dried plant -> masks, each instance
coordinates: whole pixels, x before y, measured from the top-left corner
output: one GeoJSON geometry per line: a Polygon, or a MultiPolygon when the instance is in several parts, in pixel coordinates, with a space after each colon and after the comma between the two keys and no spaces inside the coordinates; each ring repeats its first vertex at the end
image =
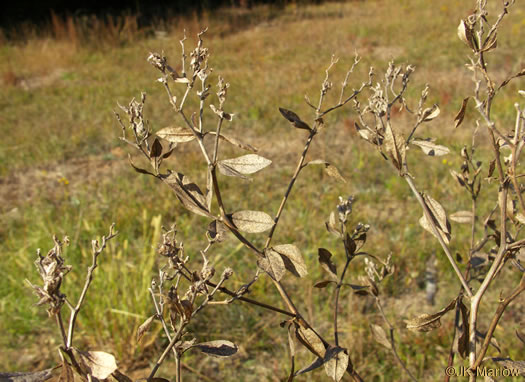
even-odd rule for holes
{"type": "MultiPolygon", "coordinates": [[[[344,341],[338,328],[341,293],[346,290],[373,299],[383,323],[370,325],[371,334],[378,343],[390,350],[408,378],[416,380],[399,353],[395,334],[397,329],[384,311],[379,284],[394,271],[391,254],[381,257],[363,250],[370,226],[351,220],[354,198],[341,198],[326,222],[326,229],[341,242],[344,253],[342,269],[328,249],[318,248],[319,264],[330,278],[316,282],[315,288],[333,288],[333,339],[324,335],[307,320],[299,304],[281,282],[283,277],[307,275],[306,265],[299,248],[294,243],[272,244],[276,230],[299,175],[309,165],[322,165],[329,176],[341,179],[339,171],[326,160],[306,160],[312,143],[325,127],[324,116],[347,105],[353,105],[358,117],[355,127],[360,137],[372,145],[408,185],[423,213],[419,224],[436,238],[458,281],[459,291],[443,309],[431,314],[423,313],[407,321],[406,328],[424,333],[440,327],[444,315],[455,310],[454,339],[444,366],[464,365],[472,381],[476,380],[478,367],[484,362],[494,361],[518,374],[525,374],[525,362],[487,355],[495,330],[505,310],[525,289],[525,269],[517,257],[525,245],[520,235],[525,216],[519,160],[525,141],[525,112],[517,103],[515,126],[501,126],[491,115],[493,101],[509,82],[525,74],[525,70],[512,74],[500,83],[495,81],[486,64],[488,53],[496,49],[498,29],[514,2],[505,2],[501,12],[494,21],[490,21],[486,0],[477,0],[473,13],[459,23],[458,36],[473,53],[468,66],[474,81],[474,94],[465,98],[455,120],[455,128],[463,125],[470,98],[478,115],[472,134],[472,143],[461,150],[462,167],[450,173],[472,202],[471,211],[458,211],[448,216],[443,206],[418,185],[407,159],[419,154],[408,149],[415,145],[431,158],[447,154],[451,150],[419,135],[422,127],[439,116],[440,110],[436,104],[428,106],[429,86],[425,86],[416,102],[406,97],[414,66],[391,63],[378,79],[371,68],[366,80],[349,92],[349,80],[360,60],[357,54],[342,83],[335,103],[326,106],[326,95],[335,88],[329,75],[337,60],[334,56],[325,72],[316,104],[304,97],[312,112],[311,123],[307,122],[292,111],[280,107],[279,112],[295,129],[308,131],[308,135],[278,209],[273,216],[264,211],[240,210],[226,203],[222,195],[224,176],[245,179],[269,166],[273,162],[257,154],[253,146],[223,132],[224,125],[233,122],[236,115],[226,108],[229,85],[220,75],[216,87],[210,84],[209,52],[202,41],[206,30],[198,34],[196,46],[188,55],[185,50],[186,36],[180,42],[182,50],[180,72],[173,68],[163,54],[151,53],[147,59],[160,73],[159,82],[165,89],[168,101],[181,124],[152,132],[144,115],[145,94],[121,108],[128,120],[115,113],[122,130],[122,139],[150,164],[150,168],[139,167],[129,155],[130,165],[139,173],[152,176],[171,188],[180,202],[189,212],[205,217],[209,222],[199,257],[192,258],[178,239],[176,225],[164,232],[157,254],[166,260],[151,284],[152,314],[137,330],[138,341],[159,320],[168,343],[145,378],[152,382],[168,356],[173,355],[176,365],[173,380],[182,381],[182,356],[193,349],[220,358],[237,353],[237,346],[226,339],[199,343],[199,333],[192,333],[190,324],[203,309],[239,301],[263,308],[283,317],[281,327],[286,328],[290,350],[289,380],[323,366],[327,375],[335,381],[341,380],[346,372],[353,381],[364,380],[351,360],[353,348],[344,341]],[[228,282],[234,271],[227,267],[217,274],[209,259],[209,250],[227,240],[230,232],[252,255],[257,272],[238,289],[230,289],[228,282]],[[202,155],[206,184],[204,190],[178,170],[165,169],[165,163],[178,145],[197,144],[202,155]],[[486,330],[479,325],[480,306],[492,282],[506,272],[520,272],[522,280],[509,293],[503,294],[486,330]],[[261,277],[269,277],[286,308],[282,309],[248,297],[251,288],[261,277]],[[465,238],[453,236],[450,220],[471,226],[464,270],[452,252],[449,242],[465,238]],[[477,156],[477,132],[486,129],[492,154],[487,171],[477,156]],[[297,370],[295,363],[299,344],[315,356],[312,363],[297,370]],[[357,282],[347,282],[349,265],[355,260],[364,264],[357,282]],[[232,158],[223,158],[224,143],[252,153],[232,158]],[[392,116],[404,110],[413,120],[409,132],[392,116]],[[265,244],[260,246],[244,233],[266,233],[265,244]],[[480,216],[480,194],[484,204],[495,206],[487,216],[480,216]],[[187,101],[191,96],[198,101],[198,109],[188,112],[187,101]]],[[[44,287],[31,285],[59,327],[63,342],[61,349],[61,380],[71,381],[75,371],[83,380],[106,379],[111,375],[120,382],[131,380],[118,370],[113,356],[102,352],[82,352],[72,347],[75,322],[97,265],[97,258],[109,240],[115,236],[112,227],[100,244],[93,242],[93,265],[89,268],[84,288],[77,304],[73,305],[60,290],[64,278],[70,270],[61,255],[62,242],[54,238],[55,245],[45,258],[39,255],[37,266],[44,281],[44,287]],[[64,303],[72,310],[67,331],[62,320],[61,310],[64,303]]],[[[51,369],[43,372],[6,376],[12,379],[46,380],[51,374],[51,369]]],[[[433,300],[433,288],[428,299],[433,300]]]]}

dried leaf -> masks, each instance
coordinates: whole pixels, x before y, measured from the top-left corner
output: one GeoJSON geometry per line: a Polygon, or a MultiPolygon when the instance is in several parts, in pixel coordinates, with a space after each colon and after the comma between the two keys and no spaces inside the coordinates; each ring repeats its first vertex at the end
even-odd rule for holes
{"type": "Polygon", "coordinates": [[[279,254],[283,259],[285,267],[289,271],[297,277],[303,277],[308,273],[306,265],[302,255],[299,249],[295,245],[289,244],[275,246],[271,249],[279,254]]]}
{"type": "Polygon", "coordinates": [[[467,97],[463,99],[461,108],[460,109],[456,116],[455,115],[454,122],[455,128],[459,127],[463,121],[464,119],[465,114],[467,105],[470,97],[467,97]]]}
{"type": "MultiPolygon", "coordinates": [[[[438,202],[429,196],[423,193],[423,198],[427,206],[430,211],[432,220],[445,243],[449,244],[451,236],[450,232],[450,224],[447,219],[445,210],[438,202]]],[[[433,229],[431,224],[427,219],[425,214],[419,220],[420,225],[434,236],[436,236],[433,229]]]]}
{"type": "Polygon", "coordinates": [[[210,214],[206,206],[206,199],[199,187],[183,174],[175,172],[173,172],[166,176],[161,176],[162,180],[173,189],[177,197],[186,208],[192,212],[202,216],[211,217],[215,217],[210,214]]]}
{"type": "Polygon", "coordinates": [[[302,121],[298,115],[292,111],[283,108],[279,108],[280,113],[295,127],[301,129],[309,130],[310,132],[311,128],[303,121],[302,121]]]}
{"type": "Polygon", "coordinates": [[[122,373],[117,369],[116,371],[112,373],[112,376],[119,382],[133,382],[133,380],[129,377],[126,375],[122,373]]]}
{"type": "Polygon", "coordinates": [[[381,326],[373,324],[371,324],[370,327],[372,331],[373,336],[376,342],[377,342],[388,349],[392,349],[392,347],[391,343],[388,338],[385,331],[381,326]]]}
{"type": "Polygon", "coordinates": [[[349,357],[346,349],[338,347],[330,347],[326,352],[324,359],[324,365],[326,374],[330,377],[337,382],[341,380],[347,369],[349,362],[349,357]]]}
{"type": "Polygon", "coordinates": [[[189,142],[195,139],[195,135],[189,128],[183,127],[167,127],[160,130],[156,133],[157,136],[169,142],[176,143],[184,143],[189,142]]]}
{"type": "Polygon", "coordinates": [[[325,346],[321,340],[313,330],[309,328],[299,327],[297,332],[299,341],[309,348],[313,349],[317,353],[316,355],[323,357],[325,356],[325,352],[326,350],[325,346]]]}
{"type": "Polygon", "coordinates": [[[368,285],[359,285],[347,283],[344,283],[341,285],[349,287],[353,290],[354,290],[356,294],[368,294],[368,289],[372,286],[368,285]]]}
{"type": "Polygon", "coordinates": [[[385,139],[384,143],[386,151],[388,155],[391,159],[395,167],[400,171],[402,170],[402,167],[405,160],[405,154],[406,150],[404,140],[403,138],[393,131],[391,125],[389,121],[387,121],[385,132],[385,139]]]}
{"type": "Polygon", "coordinates": [[[436,118],[440,113],[440,109],[437,104],[434,104],[431,108],[427,108],[423,111],[422,116],[421,118],[423,122],[428,122],[436,118]]]}
{"type": "Polygon", "coordinates": [[[139,173],[150,175],[154,176],[154,174],[144,169],[137,167],[136,167],[132,161],[131,156],[132,155],[128,154],[128,159],[130,164],[135,171],[139,173]]]}
{"type": "Polygon", "coordinates": [[[327,249],[323,248],[319,248],[318,251],[318,260],[323,269],[327,271],[331,277],[335,280],[337,280],[337,271],[336,266],[331,260],[332,255],[327,249]]]}
{"type": "MultiPolygon", "coordinates": [[[[224,134],[220,134],[219,137],[221,139],[244,150],[255,152],[259,149],[249,144],[247,144],[241,141],[236,138],[228,136],[224,134]]],[[[210,132],[210,134],[215,134],[214,132],[210,132]]]]}
{"type": "Polygon", "coordinates": [[[229,176],[239,176],[234,174],[242,174],[246,175],[255,173],[265,168],[270,165],[272,161],[258,155],[254,154],[249,154],[236,158],[223,160],[218,162],[219,171],[223,174],[229,176]]]}
{"type": "Polygon", "coordinates": [[[108,353],[100,351],[94,351],[82,352],[76,349],[74,349],[78,357],[79,363],[84,372],[98,379],[105,379],[109,377],[117,368],[116,361],[114,356],[108,353]]]}
{"type": "Polygon", "coordinates": [[[234,355],[238,351],[238,347],[233,343],[229,341],[225,340],[216,340],[193,345],[204,353],[214,357],[228,357],[234,355]]]}
{"type": "Polygon", "coordinates": [[[467,307],[460,300],[460,310],[462,318],[461,334],[458,338],[458,347],[457,351],[464,360],[467,357],[469,348],[469,313],[467,307]]]}
{"type": "Polygon", "coordinates": [[[334,283],[332,284],[337,284],[337,282],[333,280],[326,280],[318,282],[313,286],[316,288],[324,288],[328,286],[329,284],[334,283]]]}
{"type": "Polygon", "coordinates": [[[62,369],[60,375],[58,379],[58,382],[74,382],[74,375],[73,371],[68,362],[64,360],[62,363],[62,369]]]}
{"type": "Polygon", "coordinates": [[[474,34],[472,29],[468,22],[464,21],[466,20],[461,20],[457,30],[458,36],[462,42],[463,42],[473,50],[475,51],[477,50],[477,46],[474,34]]]}
{"type": "Polygon", "coordinates": [[[274,224],[274,220],[267,214],[263,212],[259,211],[253,211],[248,210],[244,211],[240,211],[233,214],[231,218],[236,227],[241,231],[249,233],[258,233],[266,231],[272,228],[274,224]]]}
{"type": "Polygon", "coordinates": [[[180,301],[180,309],[179,313],[186,319],[189,319],[191,316],[193,312],[193,306],[191,302],[187,299],[184,299],[180,301]]]}
{"type": "Polygon", "coordinates": [[[339,238],[343,237],[342,236],[341,226],[337,224],[337,222],[335,212],[331,212],[329,217],[329,221],[325,223],[328,232],[332,233],[334,235],[339,238]]]}
{"type": "Polygon", "coordinates": [[[494,33],[490,34],[487,38],[483,44],[481,51],[486,52],[487,52],[497,47],[497,32],[494,31],[494,33]]]}
{"type": "Polygon", "coordinates": [[[316,159],[316,160],[309,161],[306,165],[324,165],[324,169],[327,175],[343,183],[346,183],[346,180],[341,175],[337,168],[328,162],[324,160],[320,159],[316,159]]]}
{"type": "Polygon", "coordinates": [[[290,350],[291,357],[294,357],[296,353],[296,345],[297,327],[295,324],[291,323],[288,326],[288,339],[290,350]]]}
{"type": "Polygon", "coordinates": [[[489,255],[487,253],[481,252],[475,252],[471,257],[469,261],[472,267],[475,268],[479,267],[487,263],[489,259],[489,255]]]}
{"type": "Polygon", "coordinates": [[[244,175],[238,171],[228,165],[222,164],[219,161],[218,166],[218,168],[220,173],[226,176],[242,178],[241,179],[251,180],[249,177],[244,175]]]}
{"type": "Polygon", "coordinates": [[[519,212],[517,213],[516,213],[514,217],[515,217],[515,218],[520,224],[524,224],[525,226],[525,215],[522,214],[524,213],[519,212]]]}
{"type": "Polygon", "coordinates": [[[447,154],[451,151],[445,146],[439,145],[437,145],[429,141],[423,140],[412,140],[411,143],[420,147],[425,154],[431,156],[442,156],[447,154]]]}
{"type": "Polygon", "coordinates": [[[282,278],[286,271],[286,268],[282,256],[278,253],[268,248],[265,252],[265,258],[258,260],[258,266],[266,272],[273,278],[278,281],[282,278]]]}
{"type": "Polygon", "coordinates": [[[469,224],[473,222],[473,215],[471,211],[458,211],[450,215],[450,219],[458,223],[469,224]]]}
{"type": "Polygon", "coordinates": [[[173,78],[174,82],[177,83],[189,84],[190,82],[190,80],[188,78],[184,77],[176,77],[178,78],[173,78]]]}
{"type": "Polygon", "coordinates": [[[137,330],[137,342],[141,342],[140,341],[144,334],[148,332],[156,317],[156,315],[152,315],[142,324],[141,324],[137,330]]]}
{"type": "Polygon", "coordinates": [[[460,186],[465,187],[466,185],[466,180],[463,175],[460,174],[453,170],[450,170],[450,173],[454,179],[458,182],[460,186]]]}
{"type": "Polygon", "coordinates": [[[228,231],[227,227],[222,222],[215,220],[208,225],[208,231],[207,231],[211,239],[215,240],[220,243],[221,242],[222,242],[226,239],[228,231]]]}
{"type": "Polygon", "coordinates": [[[312,371],[320,367],[324,364],[324,359],[322,358],[316,358],[310,365],[296,372],[294,375],[295,376],[307,373],[308,372],[312,371]]]}
{"type": "Polygon", "coordinates": [[[406,321],[407,328],[411,330],[424,332],[433,330],[441,326],[440,318],[446,313],[455,307],[456,301],[457,300],[453,300],[449,305],[440,311],[436,313],[432,314],[423,314],[413,319],[406,321]]]}
{"type": "Polygon", "coordinates": [[[155,138],[150,150],[150,157],[155,158],[161,156],[162,152],[162,146],[160,142],[157,138],[155,138]]]}
{"type": "Polygon", "coordinates": [[[41,371],[35,372],[20,372],[0,373],[0,381],[5,382],[42,382],[47,380],[51,378],[52,374],[53,368],[52,368],[41,371]]]}

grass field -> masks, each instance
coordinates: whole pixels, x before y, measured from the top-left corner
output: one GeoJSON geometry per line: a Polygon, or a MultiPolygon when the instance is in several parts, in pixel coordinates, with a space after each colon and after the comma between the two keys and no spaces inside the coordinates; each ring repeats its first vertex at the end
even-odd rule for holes
{"type": "MultiPolygon", "coordinates": [[[[148,339],[138,346],[134,338],[137,327],[154,311],[146,290],[159,265],[155,253],[162,227],[176,222],[188,253],[196,257],[205,244],[206,219],[188,214],[168,188],[134,172],[127,162],[128,147],[118,139],[121,133],[111,110],[146,91],[148,96],[145,113],[154,131],[174,123],[171,110],[153,67],[145,61],[150,51],[164,51],[172,63],[178,63],[183,28],[188,29],[189,49],[200,26],[209,26],[205,44],[211,49],[211,66],[231,84],[227,106],[237,115],[228,132],[258,147],[259,154],[274,161],[272,166],[249,183],[234,179],[224,183],[227,204],[238,210],[247,208],[275,214],[307,135],[290,127],[278,112],[278,107],[290,108],[306,119],[313,114],[303,100],[306,93],[315,100],[332,54],[340,58],[331,78],[338,87],[353,60],[355,50],[364,58],[349,81],[354,88],[366,79],[370,64],[381,74],[391,59],[416,66],[410,93],[416,99],[426,83],[431,86],[430,101],[440,105],[442,115],[425,128],[454,152],[441,159],[414,155],[411,164],[418,185],[442,203],[448,212],[470,208],[468,197],[460,193],[448,171],[460,167],[459,149],[469,141],[475,115],[471,109],[463,126],[455,131],[453,120],[464,97],[472,93],[471,75],[464,67],[468,53],[456,34],[457,22],[471,10],[472,2],[445,0],[435,4],[414,0],[386,1],[376,0],[271,9],[230,10],[172,23],[165,34],[145,35],[123,43],[76,43],[67,39],[34,38],[22,44],[4,41],[0,49],[0,74],[4,82],[0,91],[0,340],[0,371],[19,371],[53,366],[58,360],[59,333],[23,280],[38,281],[34,265],[37,247],[45,252],[52,247],[51,235],[69,235],[72,242],[65,255],[74,268],[64,287],[69,296],[78,296],[90,257],[90,239],[101,236],[114,221],[120,233],[102,256],[92,289],[79,319],[77,345],[114,352],[125,368],[138,374],[157,358],[165,341],[148,339]],[[242,18],[242,29],[227,25],[242,18]]],[[[290,278],[283,281],[311,322],[330,338],[332,296],[328,289],[318,290],[312,286],[324,277],[317,263],[317,248],[324,247],[343,257],[339,245],[323,226],[341,195],[356,195],[352,220],[371,224],[366,250],[384,257],[392,253],[397,272],[382,287],[387,315],[396,326],[401,357],[421,380],[441,380],[450,345],[453,314],[444,317],[442,328],[423,335],[405,330],[404,320],[416,314],[439,309],[458,293],[459,286],[435,240],[418,225],[420,211],[408,188],[371,146],[360,140],[352,126],[357,117],[350,106],[327,117],[326,127],[313,146],[309,157],[325,159],[336,165],[348,182],[338,183],[313,166],[303,172],[276,232],[275,243],[295,242],[306,258],[310,276],[300,280],[290,278]],[[425,262],[434,251],[439,259],[439,288],[436,307],[422,306],[425,262]]],[[[227,338],[240,346],[239,355],[225,361],[204,360],[201,355],[186,357],[186,380],[282,381],[289,371],[286,332],[278,326],[283,318],[244,303],[206,309],[193,328],[201,340],[227,338]]],[[[366,380],[406,380],[391,354],[374,341],[368,325],[382,320],[368,299],[344,293],[341,314],[342,344],[348,348],[353,362],[366,380]]],[[[499,79],[524,67],[525,7],[517,2],[498,36],[498,52],[488,63],[499,79]]],[[[228,265],[236,271],[229,285],[235,289],[257,268],[251,255],[232,239],[214,251],[211,258],[219,274],[228,265]]],[[[512,333],[525,323],[523,296],[506,311],[504,325],[495,332],[505,354],[524,360],[525,350],[512,333]]],[[[495,118],[502,124],[513,124],[517,89],[523,89],[523,79],[511,84],[493,107],[495,118]]],[[[197,174],[204,168],[196,145],[176,151],[169,164],[202,181],[197,174]]],[[[278,306],[281,302],[270,281],[263,278],[253,288],[250,296],[278,306]]],[[[452,250],[463,254],[468,249],[468,230],[455,224],[452,250]]],[[[482,313],[491,314],[498,301],[499,291],[511,288],[500,278],[482,313]]],[[[364,273],[363,263],[353,264],[349,281],[364,273]]],[[[298,380],[325,380],[325,373],[319,370],[298,380]]],[[[305,351],[297,361],[303,366],[312,359],[305,351]]],[[[169,365],[159,375],[170,378],[169,365]]],[[[480,144],[481,157],[488,146],[480,144]]],[[[518,274],[507,276],[516,282],[518,274]]],[[[482,204],[482,212],[492,207],[482,204]]]]}

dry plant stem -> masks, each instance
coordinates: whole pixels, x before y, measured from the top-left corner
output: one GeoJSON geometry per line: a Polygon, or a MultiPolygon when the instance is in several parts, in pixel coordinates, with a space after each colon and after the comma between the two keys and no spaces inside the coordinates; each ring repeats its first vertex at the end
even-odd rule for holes
{"type": "Polygon", "coordinates": [[[516,178],[516,167],[517,163],[520,153],[517,152],[518,147],[518,143],[521,135],[519,129],[520,131],[520,120],[521,112],[518,108],[516,121],[515,126],[514,136],[512,148],[512,153],[511,172],[510,176],[513,186],[518,198],[522,212],[525,213],[525,203],[523,199],[519,185],[516,178]]]}
{"type": "MultiPolygon", "coordinates": [[[[224,282],[227,279],[223,276],[215,288],[208,294],[207,298],[191,315],[191,317],[181,322],[177,331],[153,368],[150,374],[147,379],[149,382],[153,378],[160,367],[169,353],[173,349],[175,345],[181,338],[184,332],[185,327],[189,324],[190,320],[200,311],[213,296],[224,282]]],[[[177,372],[178,378],[180,378],[180,358],[177,365],[178,374],[177,372]]],[[[176,353],[176,361],[180,356],[177,351],[176,353]]],[[[180,379],[176,380],[180,382],[180,379]]]]}
{"type": "Polygon", "coordinates": [[[394,332],[394,328],[389,321],[386,316],[382,307],[379,297],[375,297],[375,301],[381,316],[383,320],[389,328],[389,334],[390,336],[389,341],[391,345],[391,349],[397,362],[399,363],[403,370],[407,373],[411,380],[417,382],[417,380],[409,370],[399,356],[396,349],[395,344],[394,332]]]}
{"type": "Polygon", "coordinates": [[[63,344],[65,347],[67,344],[67,336],[65,330],[63,321],[61,313],[61,309],[55,316],[56,321],[61,333],[63,344]]]}
{"type": "MultiPolygon", "coordinates": [[[[339,281],[336,287],[335,297],[334,316],[333,318],[334,322],[334,338],[335,346],[339,346],[338,327],[338,313],[339,303],[340,291],[343,284],[344,277],[348,268],[352,258],[347,254],[346,262],[339,281]]],[[[346,251],[346,245],[345,248],[346,251]]]]}
{"type": "Polygon", "coordinates": [[[490,341],[497,326],[502,316],[508,305],[522,293],[525,289],[525,274],[523,274],[521,280],[519,284],[512,292],[509,296],[500,301],[499,305],[493,317],[486,335],[483,343],[475,361],[470,368],[473,370],[480,366],[487,351],[490,344],[490,341]]]}
{"type": "Polygon", "coordinates": [[[310,134],[307,140],[301,156],[298,162],[297,166],[282,200],[277,213],[274,219],[274,223],[271,229],[265,244],[265,250],[269,247],[274,233],[289,196],[301,170],[302,170],[305,159],[310,146],[313,139],[317,133],[317,129],[315,125],[314,127],[310,132],[310,134]]]}
{"type": "MultiPolygon", "coordinates": [[[[506,241],[506,235],[507,229],[506,225],[507,215],[506,205],[508,189],[508,182],[503,182],[500,187],[499,196],[499,202],[501,217],[501,231],[500,246],[496,257],[482,283],[478,290],[471,300],[471,307],[469,321],[470,338],[469,339],[469,362],[471,369],[476,361],[476,328],[479,306],[484,295],[495,275],[507,252],[506,241]]],[[[475,380],[475,375],[470,378],[475,380]]],[[[490,340],[491,336],[486,336],[490,340]]]]}
{"type": "Polygon", "coordinates": [[[89,287],[92,281],[93,276],[93,272],[98,265],[97,263],[97,259],[100,254],[106,247],[107,241],[111,239],[117,235],[117,233],[113,231],[115,224],[112,224],[109,230],[109,234],[102,237],[102,243],[99,247],[97,242],[95,240],[93,243],[92,265],[88,269],[85,283],[77,304],[73,309],[71,313],[70,319],[67,339],[66,346],[66,350],[69,350],[71,348],[76,320],[78,314],[83,303],[89,287]]]}
{"type": "Polygon", "coordinates": [[[438,239],[438,240],[446,255],[463,287],[466,293],[469,297],[473,296],[471,291],[466,281],[456,263],[447,245],[444,241],[436,227],[431,216],[432,216],[419,192],[416,187],[412,179],[409,174],[404,174],[403,177],[406,181],[421,206],[428,221],[438,239]]]}

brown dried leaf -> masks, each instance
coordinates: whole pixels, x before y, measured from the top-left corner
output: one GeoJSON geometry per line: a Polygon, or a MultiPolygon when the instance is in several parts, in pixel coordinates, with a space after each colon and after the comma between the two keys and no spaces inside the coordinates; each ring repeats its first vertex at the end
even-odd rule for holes
{"type": "Polygon", "coordinates": [[[173,143],[186,143],[191,141],[195,139],[195,135],[189,128],[183,127],[167,127],[158,131],[156,134],[159,137],[173,143]]]}
{"type": "Polygon", "coordinates": [[[117,369],[116,371],[112,373],[112,376],[119,382],[133,382],[133,380],[129,377],[126,375],[122,373],[117,369]]]}
{"type": "Polygon", "coordinates": [[[437,328],[441,326],[440,318],[446,313],[455,307],[456,301],[455,298],[450,304],[440,311],[436,313],[432,314],[423,314],[413,319],[406,321],[407,328],[414,331],[419,331],[423,332],[430,331],[437,328]]]}
{"type": "Polygon", "coordinates": [[[290,349],[290,353],[291,357],[294,357],[296,353],[296,343],[297,331],[297,327],[295,324],[291,323],[288,326],[288,340],[290,349]]]}
{"type": "Polygon", "coordinates": [[[471,211],[458,211],[450,215],[450,219],[458,223],[469,224],[473,222],[473,215],[471,211]]]}
{"type": "Polygon", "coordinates": [[[60,375],[58,379],[58,382],[74,382],[74,375],[73,371],[68,362],[64,360],[62,363],[62,369],[60,375]]]}
{"type": "Polygon", "coordinates": [[[318,368],[324,364],[325,362],[323,358],[320,358],[318,357],[309,365],[307,367],[303,368],[295,373],[294,376],[300,375],[314,370],[318,368]]]}
{"type": "Polygon", "coordinates": [[[336,266],[331,260],[332,255],[327,249],[323,248],[319,248],[318,251],[318,260],[323,269],[326,270],[333,279],[336,280],[338,279],[337,274],[337,270],[336,266]]]}
{"type": "Polygon", "coordinates": [[[308,273],[306,265],[302,255],[299,249],[295,245],[289,244],[282,245],[277,245],[271,249],[280,254],[283,259],[285,267],[289,271],[297,277],[303,277],[308,273]]]}
{"type": "Polygon", "coordinates": [[[320,159],[316,159],[316,160],[309,161],[306,165],[317,165],[319,164],[324,165],[324,169],[328,176],[329,176],[344,183],[346,183],[346,181],[341,175],[337,168],[328,162],[324,160],[320,159]]]}
{"type": "Polygon", "coordinates": [[[325,223],[327,230],[334,235],[339,238],[343,237],[342,236],[342,232],[341,229],[340,224],[337,224],[337,220],[336,217],[335,212],[331,211],[329,218],[329,221],[325,223]]]}
{"type": "Polygon", "coordinates": [[[226,176],[242,178],[241,179],[251,180],[249,177],[244,175],[233,168],[225,164],[221,164],[219,161],[218,166],[218,168],[220,173],[226,176]]]}
{"type": "Polygon", "coordinates": [[[208,231],[207,231],[210,237],[220,243],[224,241],[227,237],[227,233],[229,232],[226,226],[222,222],[215,220],[208,225],[208,231]]]}
{"type": "MultiPolygon", "coordinates": [[[[423,194],[423,198],[431,214],[431,217],[437,229],[446,243],[449,244],[451,236],[450,225],[446,216],[446,213],[443,207],[436,200],[425,194],[423,194]]],[[[433,229],[432,230],[432,225],[428,221],[425,214],[419,220],[420,225],[434,236],[436,236],[433,229]]]]}
{"type": "Polygon", "coordinates": [[[74,349],[78,357],[79,363],[84,372],[98,379],[105,379],[109,377],[117,368],[116,361],[114,356],[108,353],[100,351],[94,351],[82,352],[76,349],[74,349]]]}
{"type": "Polygon", "coordinates": [[[333,280],[326,280],[318,282],[313,286],[316,288],[324,288],[328,286],[329,284],[334,283],[332,284],[337,284],[337,282],[333,280]]]}
{"type": "Polygon", "coordinates": [[[373,324],[371,324],[370,327],[372,331],[373,336],[376,342],[377,342],[388,349],[392,349],[392,347],[391,343],[388,338],[385,331],[381,326],[373,324]]]}
{"type": "Polygon", "coordinates": [[[234,355],[238,351],[238,347],[233,343],[229,341],[225,340],[216,340],[193,345],[204,353],[214,357],[228,357],[234,355]]]}
{"type": "MultiPolygon", "coordinates": [[[[257,152],[259,149],[249,144],[247,144],[241,141],[236,138],[232,137],[223,134],[219,134],[219,138],[227,142],[240,148],[248,151],[257,152]]],[[[215,133],[210,133],[213,134],[215,133]]]]}
{"type": "Polygon", "coordinates": [[[338,347],[330,347],[326,352],[324,359],[324,365],[326,374],[330,377],[337,382],[341,380],[345,373],[347,369],[349,362],[349,356],[346,350],[342,348],[338,347]]]}
{"type": "Polygon", "coordinates": [[[0,373],[0,381],[5,382],[42,382],[52,378],[52,372],[55,368],[52,368],[41,371],[35,372],[18,372],[0,373]]]}
{"type": "Polygon", "coordinates": [[[258,260],[258,266],[266,272],[273,278],[278,281],[282,278],[286,271],[286,268],[282,256],[278,253],[268,248],[265,252],[266,257],[262,259],[258,260]]]}
{"type": "Polygon", "coordinates": [[[175,172],[173,172],[166,176],[161,176],[162,180],[173,189],[177,197],[186,208],[192,212],[202,216],[211,217],[215,217],[210,214],[206,206],[206,199],[199,187],[183,174],[175,172]]]}
{"type": "Polygon", "coordinates": [[[303,121],[302,121],[298,115],[292,111],[283,108],[279,108],[280,113],[295,127],[301,129],[309,130],[310,132],[311,128],[303,121]]]}
{"type": "Polygon", "coordinates": [[[402,167],[405,160],[406,150],[404,140],[402,137],[393,131],[390,122],[387,121],[385,132],[385,138],[384,143],[386,151],[388,155],[391,159],[395,167],[400,171],[402,170],[402,167]]]}
{"type": "Polygon", "coordinates": [[[436,118],[440,113],[440,109],[437,104],[434,104],[432,107],[428,108],[425,109],[422,114],[422,121],[424,122],[428,122],[436,118]]]}
{"type": "Polygon", "coordinates": [[[316,352],[318,356],[324,357],[326,349],[324,344],[314,331],[308,328],[300,327],[297,332],[299,341],[306,345],[307,347],[311,348],[316,352]]]}
{"type": "Polygon", "coordinates": [[[162,152],[162,146],[160,142],[157,138],[155,138],[150,150],[150,157],[155,158],[161,156],[162,152]]]}
{"type": "Polygon", "coordinates": [[[477,45],[475,39],[474,33],[468,22],[465,22],[465,20],[461,20],[457,30],[458,36],[462,42],[463,42],[473,50],[476,51],[477,49],[477,45]]]}
{"type": "Polygon", "coordinates": [[[412,140],[411,143],[420,147],[425,154],[431,156],[442,156],[448,154],[450,151],[446,146],[438,145],[426,140],[412,140]]]}
{"type": "Polygon", "coordinates": [[[244,211],[240,211],[233,214],[231,218],[236,227],[241,231],[249,233],[258,233],[266,231],[272,228],[274,224],[274,220],[267,214],[263,212],[259,211],[253,211],[248,210],[244,211]]]}
{"type": "Polygon", "coordinates": [[[130,164],[135,171],[139,173],[150,175],[154,176],[154,174],[144,169],[137,167],[136,167],[132,161],[131,156],[132,155],[128,154],[128,159],[130,164]]]}
{"type": "Polygon", "coordinates": [[[219,171],[225,175],[230,176],[238,176],[236,175],[231,175],[232,170],[236,173],[238,173],[246,175],[255,173],[265,168],[270,165],[272,161],[258,155],[254,154],[249,154],[236,158],[223,160],[219,162],[219,171]]]}
{"type": "Polygon", "coordinates": [[[462,319],[460,334],[459,336],[456,336],[454,344],[454,351],[458,352],[459,355],[464,359],[468,356],[469,342],[469,314],[468,309],[461,300],[459,306],[462,319]]]}
{"type": "Polygon", "coordinates": [[[454,179],[458,182],[460,186],[464,187],[466,186],[466,182],[464,176],[460,174],[453,170],[450,170],[450,173],[454,179]]]}
{"type": "Polygon", "coordinates": [[[483,44],[481,51],[486,52],[496,48],[497,46],[497,32],[493,32],[495,33],[490,34],[483,44]]]}
{"type": "Polygon", "coordinates": [[[156,317],[156,315],[152,315],[142,324],[141,324],[137,330],[137,342],[141,342],[140,341],[144,334],[148,332],[156,317]]]}
{"type": "Polygon", "coordinates": [[[465,114],[467,105],[470,98],[471,97],[467,97],[463,99],[461,108],[455,117],[454,121],[455,127],[456,128],[460,126],[464,119],[465,114]]]}

